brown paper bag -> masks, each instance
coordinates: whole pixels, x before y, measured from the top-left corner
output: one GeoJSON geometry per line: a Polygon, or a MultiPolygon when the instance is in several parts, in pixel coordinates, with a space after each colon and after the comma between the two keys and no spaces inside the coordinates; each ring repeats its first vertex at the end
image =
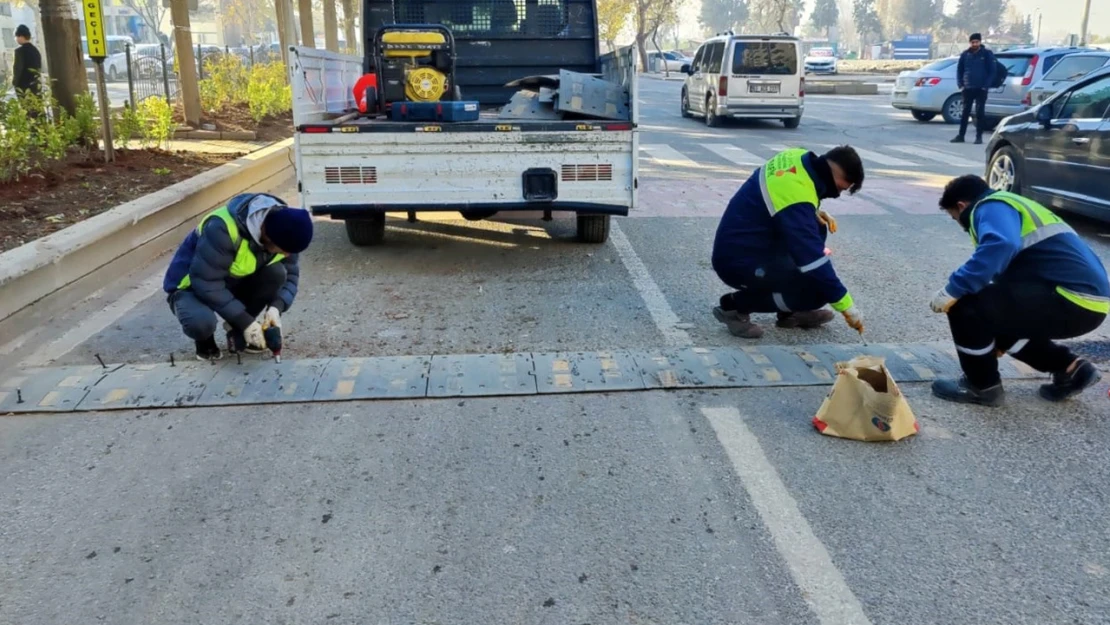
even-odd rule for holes
{"type": "Polygon", "coordinates": [[[883,357],[860,356],[846,363],[837,363],[838,375],[832,388],[824,400],[813,420],[814,426],[824,435],[864,441],[897,441],[914,434],[920,429],[915,417],[906,400],[887,369],[883,357]]]}

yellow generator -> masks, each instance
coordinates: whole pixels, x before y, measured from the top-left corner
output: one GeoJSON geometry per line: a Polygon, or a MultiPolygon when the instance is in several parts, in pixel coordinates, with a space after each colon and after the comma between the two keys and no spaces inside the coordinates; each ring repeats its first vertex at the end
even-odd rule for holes
{"type": "Polygon", "coordinates": [[[377,75],[377,112],[384,112],[393,108],[394,103],[428,103],[459,100],[459,95],[455,82],[455,69],[456,51],[452,33],[444,25],[383,25],[376,34],[373,53],[374,70],[377,75]]]}

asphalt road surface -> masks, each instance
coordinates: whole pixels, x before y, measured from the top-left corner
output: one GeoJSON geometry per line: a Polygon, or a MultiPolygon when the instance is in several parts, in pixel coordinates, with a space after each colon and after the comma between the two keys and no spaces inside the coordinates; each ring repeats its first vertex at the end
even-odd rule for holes
{"type": "MultiPolygon", "coordinates": [[[[1110,468],[1110,407],[1106,382],[1064,406],[1048,406],[1036,397],[1036,381],[1007,380],[1008,405],[997,410],[953,406],[933,400],[925,383],[901,385],[923,429],[898,444],[865,444],[823,437],[810,424],[828,386],[678,390],[138,410],[0,418],[0,623],[363,623],[950,624],[1093,624],[1110,622],[1110,468]]],[[[885,97],[812,96],[798,130],[771,123],[732,124],[717,130],[678,115],[678,82],[641,79],[641,208],[614,224],[610,243],[594,247],[573,242],[572,220],[391,220],[385,246],[361,249],[348,245],[341,224],[321,221],[303,266],[300,298],[285,317],[287,365],[307,358],[653,350],[662,348],[839,344],[859,347],[861,339],[838,319],[820,331],[786,331],[769,324],[762,340],[744,342],[731,336],[708,312],[724,289],[708,265],[712,237],[724,204],[752,169],[782,146],[854,145],[865,158],[869,176],[859,197],[825,203],[841,224],[830,242],[835,266],[865,314],[867,342],[906,346],[948,342],[945,320],[927,309],[929,298],[972,249],[966,234],[935,207],[940,185],[956,174],[984,169],[980,146],[947,144],[955,129],[938,122],[922,124],[890,108],[885,97]]],[[[159,292],[163,261],[127,277],[5,349],[5,364],[164,363],[193,357],[159,292]]],[[[1106,262],[1110,260],[1105,224],[1072,220],[1106,262]]],[[[291,180],[273,191],[296,201],[291,180]]],[[[1106,342],[1106,326],[1086,340],[1106,342]]]]}

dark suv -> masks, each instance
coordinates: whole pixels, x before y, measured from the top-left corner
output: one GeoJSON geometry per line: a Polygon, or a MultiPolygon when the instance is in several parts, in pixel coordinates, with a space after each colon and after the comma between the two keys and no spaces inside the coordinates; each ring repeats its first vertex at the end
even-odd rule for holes
{"type": "Polygon", "coordinates": [[[992,188],[1020,193],[1051,207],[1076,212],[1104,221],[1110,221],[1110,89],[1110,67],[1095,71],[1028,111],[1003,119],[996,129],[987,146],[986,178],[992,188]]]}

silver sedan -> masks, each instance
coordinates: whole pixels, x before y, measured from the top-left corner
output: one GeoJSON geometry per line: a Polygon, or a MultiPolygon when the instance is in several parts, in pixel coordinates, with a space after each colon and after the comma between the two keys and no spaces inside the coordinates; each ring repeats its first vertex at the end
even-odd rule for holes
{"type": "Polygon", "coordinates": [[[892,97],[892,106],[897,109],[910,111],[914,118],[922,122],[929,122],[939,114],[946,123],[953,124],[959,123],[962,113],[963,102],[961,91],[958,87],[956,77],[958,57],[954,56],[936,61],[916,71],[906,71],[899,74],[894,87],[892,97]]]}

